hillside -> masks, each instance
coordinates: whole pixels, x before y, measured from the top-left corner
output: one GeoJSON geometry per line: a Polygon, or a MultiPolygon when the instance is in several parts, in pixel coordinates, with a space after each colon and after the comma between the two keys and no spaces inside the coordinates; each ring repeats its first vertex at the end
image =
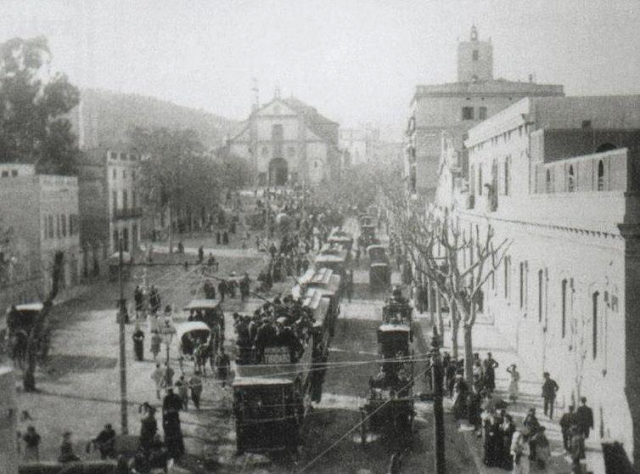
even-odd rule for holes
{"type": "Polygon", "coordinates": [[[126,143],[128,130],[135,126],[149,127],[190,128],[198,133],[203,144],[208,148],[215,148],[221,145],[226,136],[237,126],[237,122],[200,110],[193,109],[155,98],[132,94],[127,94],[95,89],[83,89],[81,105],[72,111],[70,118],[83,148],[90,148],[98,146],[110,146],[126,143]]]}

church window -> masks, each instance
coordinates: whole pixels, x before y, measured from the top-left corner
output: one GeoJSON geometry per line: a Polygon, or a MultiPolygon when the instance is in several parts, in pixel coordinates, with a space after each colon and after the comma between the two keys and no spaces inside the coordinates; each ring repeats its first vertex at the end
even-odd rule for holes
{"type": "Polygon", "coordinates": [[[272,140],[277,141],[282,141],[283,139],[283,125],[281,124],[276,124],[272,126],[272,140]]]}
{"type": "Polygon", "coordinates": [[[597,190],[600,191],[604,190],[604,164],[602,160],[598,160],[597,177],[597,190]]]}
{"type": "Polygon", "coordinates": [[[465,120],[474,120],[474,111],[473,107],[463,107],[462,110],[462,119],[465,120]]]}
{"type": "Polygon", "coordinates": [[[481,120],[485,120],[487,117],[487,107],[480,107],[479,110],[479,119],[481,120]]]}
{"type": "Polygon", "coordinates": [[[477,50],[473,50],[472,55],[473,62],[474,61],[478,61],[479,59],[479,51],[477,50]]]}

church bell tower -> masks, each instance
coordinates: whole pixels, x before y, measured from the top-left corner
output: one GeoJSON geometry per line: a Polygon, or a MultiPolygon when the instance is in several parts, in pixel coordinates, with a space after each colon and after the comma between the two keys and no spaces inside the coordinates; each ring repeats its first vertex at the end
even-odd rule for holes
{"type": "Polygon", "coordinates": [[[493,78],[493,47],[490,41],[480,41],[477,28],[472,26],[469,40],[458,43],[458,82],[474,82],[491,81],[493,78]]]}

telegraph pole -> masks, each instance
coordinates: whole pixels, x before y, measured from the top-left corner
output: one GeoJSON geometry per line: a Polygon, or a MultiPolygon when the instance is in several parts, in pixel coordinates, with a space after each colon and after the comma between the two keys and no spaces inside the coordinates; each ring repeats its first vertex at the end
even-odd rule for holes
{"type": "Polygon", "coordinates": [[[119,313],[118,317],[119,329],[119,358],[120,380],[120,394],[121,428],[123,436],[128,434],[128,419],[127,380],[126,355],[126,336],[125,329],[126,307],[126,300],[124,296],[124,279],[123,274],[124,258],[123,241],[121,237],[119,240],[119,269],[118,273],[119,279],[119,313]]]}
{"type": "Polygon", "coordinates": [[[435,474],[446,474],[445,448],[444,414],[443,405],[443,382],[442,363],[439,348],[440,347],[439,336],[436,328],[434,325],[431,343],[431,374],[434,397],[434,449],[435,453],[434,468],[435,474]]]}

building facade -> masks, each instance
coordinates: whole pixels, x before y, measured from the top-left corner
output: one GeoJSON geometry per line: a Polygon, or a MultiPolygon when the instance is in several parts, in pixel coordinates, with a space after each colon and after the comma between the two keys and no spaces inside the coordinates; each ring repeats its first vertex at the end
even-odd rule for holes
{"type": "Polygon", "coordinates": [[[256,108],[245,123],[241,131],[228,142],[230,153],[248,159],[254,168],[258,186],[280,186],[290,183],[317,184],[337,172],[340,162],[338,124],[322,116],[312,107],[293,97],[282,99],[277,92],[275,98],[263,107],[256,108]]]}
{"type": "MultiPolygon", "coordinates": [[[[471,129],[465,142],[469,160],[469,178],[452,179],[456,172],[442,172],[437,204],[448,207],[460,227],[471,235],[478,229],[494,228],[496,245],[505,239],[510,245],[501,266],[484,287],[484,312],[504,337],[504,341],[518,352],[541,379],[544,371],[549,371],[560,386],[558,402],[563,409],[585,395],[595,414],[594,440],[614,439],[622,442],[631,459],[640,460],[640,352],[637,348],[640,330],[635,320],[640,303],[637,289],[640,284],[640,167],[640,96],[615,97],[526,98],[471,129]]],[[[441,167],[446,170],[451,162],[444,152],[441,167]]],[[[474,259],[465,252],[464,259],[474,259]]]]}
{"type": "Polygon", "coordinates": [[[6,236],[3,247],[0,269],[0,308],[19,302],[39,301],[51,290],[51,274],[54,257],[57,252],[64,252],[64,261],[60,283],[61,291],[79,285],[82,257],[79,238],[78,182],[76,177],[35,174],[35,166],[24,164],[1,164],[0,169],[0,214],[2,218],[0,225],[6,236]]]}
{"type": "Polygon", "coordinates": [[[124,252],[133,252],[137,250],[140,240],[142,213],[140,194],[137,187],[140,159],[138,154],[120,150],[97,148],[86,152],[78,168],[80,207],[81,245],[93,257],[87,260],[85,273],[99,273],[101,261],[117,252],[119,248],[119,240],[122,239],[124,252]]]}
{"type": "Polygon", "coordinates": [[[562,85],[536,84],[531,77],[529,82],[520,82],[493,78],[493,46],[490,41],[481,41],[475,26],[471,30],[470,40],[459,43],[457,60],[458,68],[457,82],[435,85],[417,85],[410,107],[410,116],[406,132],[405,165],[405,173],[410,191],[419,192],[432,200],[437,186],[441,146],[443,138],[449,141],[459,162],[460,174],[465,175],[467,168],[463,142],[466,134],[469,129],[524,97],[564,96],[562,85]]]}

